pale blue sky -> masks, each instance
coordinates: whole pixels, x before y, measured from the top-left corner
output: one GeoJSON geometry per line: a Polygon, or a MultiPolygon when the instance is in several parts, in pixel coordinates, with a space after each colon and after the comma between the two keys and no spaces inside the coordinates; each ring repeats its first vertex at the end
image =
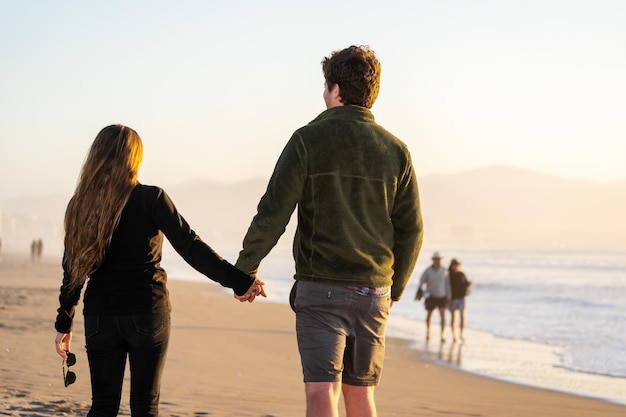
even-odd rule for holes
{"type": "Polygon", "coordinates": [[[145,153],[140,182],[165,186],[197,177],[231,181],[254,177],[268,177],[280,152],[293,131],[323,112],[321,59],[332,51],[354,44],[369,44],[381,59],[383,71],[381,93],[373,109],[378,122],[404,140],[411,150],[418,175],[454,173],[488,165],[516,165],[566,177],[605,181],[626,179],[626,2],[602,0],[572,1],[325,1],[306,2],[288,1],[145,1],[0,1],[0,200],[28,194],[71,193],[86,151],[100,128],[120,122],[136,129],[144,141],[145,153]]]}

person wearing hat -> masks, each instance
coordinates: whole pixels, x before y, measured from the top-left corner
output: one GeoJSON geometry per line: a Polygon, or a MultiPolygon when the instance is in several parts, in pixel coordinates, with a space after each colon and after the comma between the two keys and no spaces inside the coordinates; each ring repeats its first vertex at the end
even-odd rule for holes
{"type": "Polygon", "coordinates": [[[450,322],[453,339],[456,342],[456,312],[459,311],[460,340],[464,340],[464,330],[466,319],[465,298],[469,293],[469,288],[471,284],[463,272],[459,270],[461,264],[457,259],[453,258],[450,263],[448,273],[451,290],[451,300],[449,308],[451,312],[451,322],[450,322]]]}
{"type": "Polygon", "coordinates": [[[438,252],[434,252],[432,259],[433,263],[422,274],[415,299],[420,299],[424,284],[426,285],[425,293],[428,293],[424,304],[427,311],[426,322],[426,339],[430,340],[430,329],[432,314],[435,309],[439,309],[441,328],[441,341],[445,343],[445,313],[450,301],[451,295],[450,283],[448,275],[445,268],[441,264],[442,255],[438,252]]]}

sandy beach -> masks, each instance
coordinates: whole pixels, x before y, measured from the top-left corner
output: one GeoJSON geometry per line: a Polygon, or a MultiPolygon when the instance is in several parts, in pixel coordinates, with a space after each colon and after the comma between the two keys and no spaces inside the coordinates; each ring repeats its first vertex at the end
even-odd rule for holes
{"type": "MultiPolygon", "coordinates": [[[[242,304],[222,292],[219,284],[170,280],[169,286],[174,310],[172,314],[172,337],[161,392],[161,415],[166,417],[185,416],[226,416],[277,417],[304,416],[304,392],[295,338],[294,316],[287,305],[259,302],[242,304]]],[[[66,389],[63,385],[61,362],[54,349],[55,332],[53,325],[61,276],[60,260],[53,258],[32,264],[27,256],[4,255],[0,263],[0,416],[85,416],[90,404],[90,389],[81,315],[77,314],[72,350],[76,353],[78,362],[72,369],[77,375],[77,382],[66,389]]],[[[626,416],[626,407],[602,401],[503,382],[432,364],[421,359],[418,352],[406,348],[404,340],[388,339],[385,366],[382,381],[376,392],[379,416],[490,416],[495,417],[564,416],[573,417],[626,416]]],[[[128,375],[120,415],[128,417],[128,375]]]]}

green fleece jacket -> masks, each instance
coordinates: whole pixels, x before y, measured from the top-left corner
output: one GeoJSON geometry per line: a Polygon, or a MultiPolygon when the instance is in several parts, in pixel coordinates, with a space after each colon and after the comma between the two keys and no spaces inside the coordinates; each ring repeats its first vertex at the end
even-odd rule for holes
{"type": "Polygon", "coordinates": [[[270,251],[284,232],[294,210],[298,206],[297,226],[293,248],[296,270],[295,279],[346,286],[380,287],[391,286],[392,300],[399,300],[414,268],[422,242],[423,229],[417,182],[408,149],[404,143],[376,123],[372,113],[366,108],[354,106],[338,106],[326,110],[310,123],[294,132],[281,155],[244,240],[236,265],[245,272],[256,273],[260,262],[270,251]]]}

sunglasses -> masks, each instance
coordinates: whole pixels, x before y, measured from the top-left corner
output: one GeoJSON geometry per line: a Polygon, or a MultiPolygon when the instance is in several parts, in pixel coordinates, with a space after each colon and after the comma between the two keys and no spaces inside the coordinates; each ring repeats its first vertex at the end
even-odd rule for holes
{"type": "Polygon", "coordinates": [[[65,388],[72,384],[76,381],[76,374],[69,370],[69,366],[70,367],[76,364],[76,355],[66,350],[66,358],[62,363],[64,382],[65,388]],[[68,369],[66,371],[66,365],[68,369]]]}

